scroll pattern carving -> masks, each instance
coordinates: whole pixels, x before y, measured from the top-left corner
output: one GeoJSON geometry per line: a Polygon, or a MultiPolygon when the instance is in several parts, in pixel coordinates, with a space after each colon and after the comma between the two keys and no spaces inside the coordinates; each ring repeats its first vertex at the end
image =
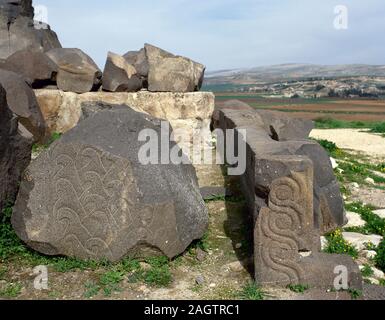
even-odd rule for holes
{"type": "Polygon", "coordinates": [[[296,283],[300,282],[305,276],[304,271],[299,262],[300,257],[299,252],[304,245],[304,241],[313,227],[312,194],[312,190],[310,181],[305,173],[292,172],[290,177],[285,177],[278,179],[273,182],[269,196],[269,206],[261,210],[255,226],[255,255],[257,280],[261,283],[275,283],[279,282],[296,283]]]}
{"type": "Polygon", "coordinates": [[[45,171],[48,175],[35,180],[40,184],[36,188],[36,192],[46,196],[41,203],[45,204],[41,210],[41,214],[29,221],[29,231],[45,232],[49,242],[61,254],[93,259],[104,258],[115,261],[123,257],[131,250],[135,251],[137,246],[144,244],[152,246],[168,255],[172,253],[180,245],[176,227],[174,206],[172,202],[157,203],[156,207],[149,204],[141,203],[141,196],[138,190],[133,170],[127,159],[117,157],[93,147],[73,144],[56,144],[45,155],[45,163],[50,167],[45,171]]]}

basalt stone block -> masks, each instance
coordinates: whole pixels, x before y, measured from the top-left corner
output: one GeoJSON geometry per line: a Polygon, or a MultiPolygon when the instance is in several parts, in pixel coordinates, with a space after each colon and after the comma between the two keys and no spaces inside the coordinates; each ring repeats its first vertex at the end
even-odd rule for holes
{"type": "Polygon", "coordinates": [[[50,85],[55,85],[57,72],[58,72],[58,67],[44,52],[28,50],[21,50],[8,57],[4,64],[4,68],[8,70],[19,74],[25,77],[31,83],[33,88],[41,88],[50,85]]]}
{"type": "Polygon", "coordinates": [[[49,25],[43,24],[37,24],[33,19],[34,15],[34,11],[31,0],[0,0],[0,58],[5,59],[14,53],[20,50],[26,50],[31,49],[45,51],[55,48],[60,48],[61,45],[55,32],[50,29],[49,25]]]}
{"type": "Polygon", "coordinates": [[[301,140],[309,138],[310,133],[314,128],[314,122],[312,121],[292,118],[280,112],[269,111],[265,110],[255,110],[255,112],[259,114],[265,123],[265,127],[266,131],[270,132],[273,139],[279,141],[301,140]]]}
{"type": "Polygon", "coordinates": [[[223,103],[220,108],[223,109],[243,110],[254,110],[250,105],[242,101],[235,99],[231,99],[233,100],[229,100],[223,103]]]}
{"type": "MultiPolygon", "coordinates": [[[[126,256],[139,257],[162,254],[171,258],[183,252],[192,241],[203,236],[208,226],[208,214],[199,190],[195,170],[192,165],[156,164],[145,165],[140,162],[138,155],[144,143],[138,141],[138,135],[143,129],[152,130],[160,135],[161,124],[159,119],[134,111],[126,106],[115,106],[96,103],[83,105],[83,119],[76,127],[65,134],[35,160],[26,170],[12,217],[12,223],[18,236],[32,248],[45,254],[70,256],[86,259],[107,259],[114,262],[126,256]]],[[[175,142],[170,142],[170,149],[175,146],[175,142]]]]}
{"type": "Polygon", "coordinates": [[[341,266],[345,267],[349,289],[362,289],[362,277],[358,267],[348,255],[331,255],[320,252],[321,244],[318,230],[314,227],[313,208],[313,169],[312,162],[305,157],[289,158],[279,157],[274,161],[283,161],[285,166],[289,166],[293,169],[289,175],[274,180],[270,187],[268,206],[261,209],[255,224],[254,245],[255,278],[260,285],[285,286],[289,284],[305,284],[320,288],[330,289],[334,287],[334,282],[341,266]]]}
{"type": "Polygon", "coordinates": [[[134,65],[129,63],[121,56],[109,51],[103,75],[103,90],[114,92],[134,92],[139,91],[142,87],[142,81],[134,65]]]}
{"type": "Polygon", "coordinates": [[[33,18],[34,16],[34,9],[32,5],[32,0],[0,0],[0,13],[8,17],[10,22],[11,22],[20,16],[24,16],[26,17],[33,18]]]}
{"type": "Polygon", "coordinates": [[[302,127],[300,122],[287,122],[285,116],[282,115],[283,122],[279,121],[280,112],[273,115],[262,114],[254,110],[243,110],[219,109],[217,117],[213,121],[213,128],[230,129],[245,129],[247,133],[247,160],[248,166],[247,171],[242,177],[245,186],[244,188],[249,195],[249,206],[255,217],[266,203],[270,189],[269,187],[274,179],[287,175],[291,172],[284,162],[277,162],[272,160],[271,156],[306,156],[312,161],[314,168],[314,180],[313,184],[314,202],[314,218],[315,226],[324,234],[344,225],[346,221],[343,199],[327,152],[316,142],[305,138],[308,127],[305,123],[302,127]],[[286,132],[288,136],[298,139],[287,139],[281,134],[286,132]],[[282,127],[276,123],[283,123],[286,125],[282,127]],[[298,124],[298,128],[294,128],[294,124],[298,124]],[[276,124],[276,129],[270,129],[276,124]],[[281,132],[276,136],[274,132],[281,132]],[[272,119],[270,123],[267,119],[272,119]]]}
{"type": "Polygon", "coordinates": [[[124,59],[130,64],[134,66],[138,73],[143,79],[147,79],[149,71],[149,66],[148,61],[145,50],[144,48],[138,51],[130,51],[123,55],[124,59]]]}
{"type": "Polygon", "coordinates": [[[47,51],[47,55],[58,66],[57,83],[58,89],[69,92],[84,93],[89,92],[93,90],[97,90],[101,86],[102,73],[94,61],[89,56],[79,49],[69,48],[58,48],[47,51]]]}
{"type": "Polygon", "coordinates": [[[18,121],[33,135],[35,141],[43,140],[46,132],[46,125],[42,114],[39,107],[34,93],[29,83],[21,76],[12,72],[4,70],[0,70],[0,83],[4,88],[6,92],[6,97],[8,105],[11,111],[18,117],[18,121]]]}
{"type": "Polygon", "coordinates": [[[14,203],[17,194],[22,173],[30,162],[31,156],[31,151],[33,140],[31,136],[24,130],[22,125],[18,121],[18,117],[8,108],[6,97],[6,92],[0,83],[0,175],[1,179],[0,188],[0,217],[3,210],[6,205],[14,203]]]}
{"type": "Polygon", "coordinates": [[[148,79],[148,91],[171,92],[188,92],[199,91],[202,85],[204,76],[205,67],[201,64],[184,57],[174,55],[157,47],[145,43],[145,50],[149,66],[148,79]]]}

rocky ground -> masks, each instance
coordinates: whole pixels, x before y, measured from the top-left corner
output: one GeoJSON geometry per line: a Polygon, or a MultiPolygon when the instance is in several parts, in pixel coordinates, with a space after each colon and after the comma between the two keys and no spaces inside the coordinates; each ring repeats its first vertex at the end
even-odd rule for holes
{"type": "MultiPolygon", "coordinates": [[[[342,235],[348,245],[354,246],[353,254],[361,267],[366,280],[364,292],[326,292],[300,286],[284,289],[260,288],[252,284],[252,254],[250,234],[250,222],[245,213],[245,204],[238,191],[236,180],[223,174],[222,168],[218,166],[202,166],[197,168],[200,186],[225,186],[231,190],[232,197],[215,197],[207,203],[210,215],[210,223],[209,230],[203,240],[195,243],[182,255],[170,262],[158,258],[144,261],[128,260],[116,265],[88,263],[68,259],[48,258],[30,252],[18,243],[13,255],[3,260],[0,265],[0,296],[4,299],[182,299],[190,300],[199,299],[350,299],[385,299],[383,284],[385,280],[384,274],[374,266],[375,247],[382,238],[379,234],[381,230],[371,234],[372,229],[365,228],[369,223],[365,214],[366,205],[373,205],[370,209],[380,217],[385,218],[383,199],[385,199],[385,181],[370,178],[374,175],[382,176],[379,165],[385,162],[385,156],[364,152],[358,153],[337,149],[335,170],[342,184],[347,204],[349,223],[345,229],[323,239],[325,250],[330,249],[330,242],[342,235]],[[48,266],[48,290],[34,290],[34,268],[39,265],[48,266]],[[351,161],[361,161],[363,169],[361,173],[353,174],[348,170],[351,161]]],[[[341,137],[327,132],[314,131],[313,136],[327,138],[339,142],[341,137]]],[[[385,151],[385,139],[383,139],[383,148],[385,151]]],[[[353,139],[350,132],[349,139],[353,139]]]]}
{"type": "MultiPolygon", "coordinates": [[[[341,237],[345,242],[345,247],[355,258],[360,267],[366,284],[384,285],[385,281],[384,273],[375,266],[376,248],[383,239],[385,220],[385,138],[380,135],[372,134],[361,130],[347,129],[336,129],[332,130],[313,130],[311,137],[325,140],[335,143],[337,149],[332,146],[327,146],[331,154],[336,174],[343,186],[342,190],[344,195],[347,212],[348,224],[334,235],[334,240],[341,237]]],[[[381,289],[371,286],[367,296],[373,298],[372,293],[378,294],[381,289]]],[[[322,240],[324,247],[328,248],[328,240],[333,242],[333,237],[327,237],[322,240]]],[[[382,300],[385,297],[382,292],[382,300]]]]}
{"type": "Polygon", "coordinates": [[[312,135],[313,138],[324,139],[335,142],[337,146],[341,148],[363,153],[373,158],[378,158],[379,161],[384,160],[385,156],[385,145],[384,138],[380,134],[376,134],[365,132],[368,130],[356,129],[331,129],[325,130],[320,129],[316,130],[313,130],[312,135]]]}

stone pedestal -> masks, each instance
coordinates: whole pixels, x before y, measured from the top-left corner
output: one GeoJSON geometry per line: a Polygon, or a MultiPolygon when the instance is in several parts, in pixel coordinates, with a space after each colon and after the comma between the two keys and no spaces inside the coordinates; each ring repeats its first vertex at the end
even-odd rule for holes
{"type": "Polygon", "coordinates": [[[92,92],[83,94],[79,94],[57,90],[42,89],[34,91],[47,124],[49,133],[57,132],[64,133],[76,126],[82,114],[81,105],[87,102],[103,102],[108,104],[127,105],[136,111],[145,113],[158,118],[168,120],[175,131],[183,130],[179,144],[184,149],[191,149],[193,143],[193,139],[202,137],[206,146],[209,147],[211,141],[211,137],[209,129],[212,114],[214,110],[215,100],[215,96],[209,92],[175,93],[168,92],[156,93],[145,91],[130,93],[92,92]]]}

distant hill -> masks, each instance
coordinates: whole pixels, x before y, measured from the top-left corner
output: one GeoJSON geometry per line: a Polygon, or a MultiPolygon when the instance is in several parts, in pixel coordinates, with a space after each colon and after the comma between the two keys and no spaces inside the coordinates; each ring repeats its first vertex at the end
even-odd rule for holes
{"type": "Polygon", "coordinates": [[[217,92],[245,92],[269,96],[293,98],[292,97],[314,98],[329,97],[341,97],[346,98],[353,97],[382,98],[385,94],[385,65],[336,65],[332,66],[305,64],[286,64],[282,65],[278,65],[245,69],[223,70],[206,73],[203,90],[217,92]]]}
{"type": "Polygon", "coordinates": [[[205,79],[205,85],[231,84],[233,85],[278,82],[294,80],[302,80],[314,78],[330,78],[349,77],[366,76],[385,77],[385,65],[366,65],[362,64],[350,65],[333,65],[329,66],[325,65],[301,64],[281,64],[283,65],[278,65],[259,67],[247,69],[233,69],[207,72],[205,79]]]}

